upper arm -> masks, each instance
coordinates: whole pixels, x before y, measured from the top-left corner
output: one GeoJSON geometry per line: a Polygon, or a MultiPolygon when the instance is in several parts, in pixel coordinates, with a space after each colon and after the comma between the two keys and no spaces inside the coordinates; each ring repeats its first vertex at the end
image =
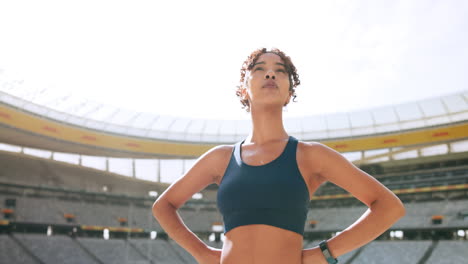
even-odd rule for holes
{"type": "Polygon", "coordinates": [[[229,161],[229,155],[231,154],[232,146],[228,146],[222,145],[223,146],[218,146],[211,149],[198,158],[194,164],[183,176],[179,178],[166,189],[156,201],[154,205],[155,206],[162,201],[170,203],[175,208],[179,208],[196,193],[202,190],[209,185],[217,182],[217,179],[222,176],[224,170],[227,165],[225,160],[229,161]]]}
{"type": "Polygon", "coordinates": [[[396,195],[372,176],[361,170],[336,151],[325,145],[318,143],[309,143],[308,151],[317,160],[318,173],[324,180],[329,181],[344,189],[369,207],[371,206],[373,202],[380,198],[385,198],[398,199],[396,195]]]}

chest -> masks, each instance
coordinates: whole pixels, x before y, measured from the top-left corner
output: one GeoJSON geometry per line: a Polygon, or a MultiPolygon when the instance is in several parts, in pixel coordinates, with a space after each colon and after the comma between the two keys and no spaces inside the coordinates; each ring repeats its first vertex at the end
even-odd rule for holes
{"type": "Polygon", "coordinates": [[[251,146],[242,146],[240,153],[241,160],[245,163],[252,166],[259,166],[267,164],[273,161],[279,157],[283,153],[284,149],[284,145],[276,144],[271,144],[271,145],[259,147],[251,146]]]}
{"type": "MultiPolygon", "coordinates": [[[[321,157],[307,157],[304,152],[302,144],[298,143],[295,153],[289,153],[290,156],[294,156],[295,160],[294,165],[296,165],[299,173],[305,182],[310,193],[312,194],[325,182],[319,174],[317,164],[321,157]],[[315,159],[313,163],[311,159],[315,159]]],[[[247,145],[241,147],[240,158],[243,164],[249,165],[252,167],[260,167],[275,161],[283,155],[285,146],[279,144],[260,147],[255,147],[247,145]]]]}
{"type": "Polygon", "coordinates": [[[257,166],[248,165],[237,157],[233,158],[223,178],[218,191],[218,200],[223,207],[227,208],[237,208],[244,207],[259,208],[280,207],[282,208],[302,206],[309,202],[309,195],[307,186],[298,168],[295,155],[287,152],[273,158],[273,160],[263,165],[257,166]]]}

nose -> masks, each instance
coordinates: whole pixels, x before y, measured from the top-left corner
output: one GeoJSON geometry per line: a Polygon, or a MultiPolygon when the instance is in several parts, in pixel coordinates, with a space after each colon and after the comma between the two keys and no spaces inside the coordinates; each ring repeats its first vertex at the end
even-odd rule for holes
{"type": "Polygon", "coordinates": [[[275,78],[275,74],[273,70],[270,70],[266,72],[265,79],[270,79],[270,78],[274,80],[275,80],[276,76],[275,78]]]}

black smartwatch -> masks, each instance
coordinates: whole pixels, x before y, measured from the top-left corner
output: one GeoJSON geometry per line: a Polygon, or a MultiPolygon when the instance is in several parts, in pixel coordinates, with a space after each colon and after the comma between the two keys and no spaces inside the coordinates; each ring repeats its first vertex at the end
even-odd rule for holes
{"type": "Polygon", "coordinates": [[[319,245],[320,247],[324,256],[329,264],[334,264],[338,263],[338,260],[334,258],[333,257],[330,252],[327,245],[327,241],[325,240],[324,240],[319,243],[319,245]]]}

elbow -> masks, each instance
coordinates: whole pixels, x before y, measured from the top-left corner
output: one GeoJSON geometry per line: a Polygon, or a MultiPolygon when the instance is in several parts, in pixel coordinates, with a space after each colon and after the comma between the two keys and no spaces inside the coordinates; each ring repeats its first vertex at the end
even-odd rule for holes
{"type": "Polygon", "coordinates": [[[405,216],[406,214],[406,209],[403,203],[400,201],[401,206],[400,204],[399,208],[400,214],[400,218],[405,216]]]}
{"type": "Polygon", "coordinates": [[[175,209],[170,203],[160,197],[154,202],[152,208],[152,212],[153,216],[157,219],[160,214],[169,209],[175,209]]]}
{"type": "Polygon", "coordinates": [[[389,199],[380,199],[371,204],[371,208],[379,208],[384,211],[386,215],[397,220],[405,216],[406,214],[406,209],[402,201],[396,196],[393,196],[389,199]]]}
{"type": "Polygon", "coordinates": [[[399,216],[402,217],[406,215],[406,209],[404,204],[395,194],[396,198],[396,204],[395,206],[398,213],[399,211],[399,216]]]}
{"type": "Polygon", "coordinates": [[[397,198],[397,200],[393,205],[391,209],[391,210],[397,219],[399,219],[405,216],[406,214],[406,209],[403,203],[400,199],[397,198]]]}
{"type": "Polygon", "coordinates": [[[153,204],[152,209],[154,210],[159,207],[160,207],[160,206],[162,202],[161,196],[157,198],[153,204]]]}
{"type": "Polygon", "coordinates": [[[163,208],[163,201],[161,199],[157,199],[153,204],[152,208],[152,212],[153,216],[157,219],[159,214],[163,208]]]}

